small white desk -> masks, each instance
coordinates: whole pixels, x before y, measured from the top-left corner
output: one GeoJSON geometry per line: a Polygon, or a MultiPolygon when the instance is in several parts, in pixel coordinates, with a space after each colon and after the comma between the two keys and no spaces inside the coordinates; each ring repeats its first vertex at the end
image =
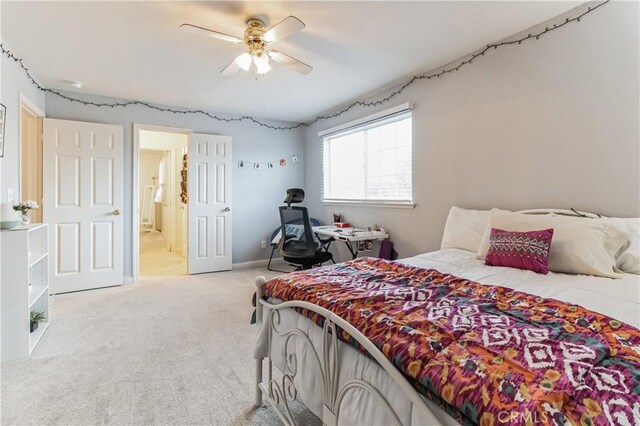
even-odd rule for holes
{"type": "MultiPolygon", "coordinates": [[[[330,237],[336,240],[343,241],[351,254],[353,259],[355,259],[359,253],[357,242],[367,240],[376,240],[381,241],[389,238],[389,236],[386,232],[376,231],[369,231],[365,229],[352,227],[346,228],[338,228],[334,226],[317,226],[312,228],[313,231],[317,236],[330,237]]],[[[281,238],[281,232],[278,232],[270,243],[274,246],[278,244],[281,238]]],[[[325,249],[328,249],[329,245],[327,245],[325,249]]]]}
{"type": "Polygon", "coordinates": [[[358,254],[358,245],[353,243],[366,240],[376,240],[381,241],[389,238],[389,236],[386,232],[376,231],[369,231],[365,229],[352,227],[346,228],[338,228],[334,226],[321,226],[312,228],[315,234],[324,236],[331,237],[337,240],[343,241],[349,250],[354,260],[358,254]]]}

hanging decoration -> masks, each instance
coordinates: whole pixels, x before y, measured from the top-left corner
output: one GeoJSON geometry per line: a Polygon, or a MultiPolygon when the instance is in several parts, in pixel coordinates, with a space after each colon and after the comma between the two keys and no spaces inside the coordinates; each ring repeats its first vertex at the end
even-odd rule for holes
{"type": "Polygon", "coordinates": [[[291,130],[303,127],[307,127],[319,121],[336,118],[356,107],[363,107],[367,108],[382,105],[399,95],[418,80],[429,80],[442,77],[448,74],[453,73],[470,64],[480,57],[485,55],[489,51],[508,46],[519,45],[526,41],[539,40],[542,36],[559,29],[570,23],[580,22],[581,18],[606,4],[611,0],[606,0],[594,6],[588,6],[586,10],[572,18],[567,18],[558,24],[545,27],[545,29],[516,39],[489,44],[473,53],[435,72],[414,76],[385,97],[374,101],[355,101],[331,113],[324,115],[320,115],[307,122],[281,126],[271,124],[265,121],[249,116],[226,117],[198,109],[181,109],[154,104],[142,101],[131,100],[116,102],[96,102],[83,100],[63,93],[57,90],[45,88],[36,81],[30,73],[28,68],[23,64],[23,59],[17,57],[0,42],[0,49],[5,56],[19,65],[33,85],[43,92],[50,93],[68,101],[94,107],[107,108],[141,106],[158,111],[186,115],[203,115],[217,121],[229,123],[236,122],[251,122],[259,126],[275,130],[291,130]]]}
{"type": "Polygon", "coordinates": [[[188,200],[188,164],[187,155],[189,154],[184,154],[182,158],[182,167],[180,173],[181,177],[180,186],[180,196],[182,204],[187,204],[188,200]]]}
{"type": "MultiPolygon", "coordinates": [[[[287,166],[287,159],[283,158],[277,161],[254,161],[243,159],[233,159],[239,169],[244,169],[247,164],[255,170],[259,170],[262,168],[270,169],[274,169],[276,164],[278,164],[282,167],[287,166]]],[[[293,163],[297,163],[299,160],[299,156],[300,155],[296,154],[287,158],[293,163]]]]}

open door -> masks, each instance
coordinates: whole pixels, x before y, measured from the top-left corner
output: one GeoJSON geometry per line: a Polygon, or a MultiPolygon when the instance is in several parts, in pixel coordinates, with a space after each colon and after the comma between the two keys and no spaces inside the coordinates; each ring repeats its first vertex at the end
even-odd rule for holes
{"type": "Polygon", "coordinates": [[[226,136],[199,134],[190,134],[188,152],[188,274],[194,274],[230,270],[232,266],[232,222],[231,205],[232,141],[231,137],[226,136]]]}
{"type": "Polygon", "coordinates": [[[123,284],[123,126],[50,119],[45,118],[43,124],[43,208],[44,220],[49,226],[49,254],[54,257],[50,262],[50,285],[52,293],[59,293],[117,285],[123,284]]]}

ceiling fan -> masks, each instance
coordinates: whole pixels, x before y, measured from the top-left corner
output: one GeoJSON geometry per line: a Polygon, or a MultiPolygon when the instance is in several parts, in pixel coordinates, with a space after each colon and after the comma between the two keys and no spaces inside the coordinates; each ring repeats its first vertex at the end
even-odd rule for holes
{"type": "Polygon", "coordinates": [[[238,44],[244,43],[248,50],[241,54],[220,72],[224,76],[232,76],[240,69],[248,71],[254,63],[258,74],[265,74],[271,70],[270,60],[280,63],[302,74],[307,74],[312,71],[312,67],[298,60],[276,50],[266,50],[267,46],[283,39],[305,28],[305,24],[295,16],[290,16],[266,31],[263,20],[252,18],[247,21],[247,27],[242,38],[237,37],[209,29],[190,24],[181,24],[180,29],[186,31],[238,44]]]}

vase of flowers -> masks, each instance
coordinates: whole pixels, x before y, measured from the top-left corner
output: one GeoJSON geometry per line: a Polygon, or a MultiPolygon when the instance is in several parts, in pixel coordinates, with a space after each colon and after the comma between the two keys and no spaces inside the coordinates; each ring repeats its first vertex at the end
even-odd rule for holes
{"type": "Polygon", "coordinates": [[[39,208],[38,204],[32,200],[27,200],[14,205],[13,208],[16,211],[20,213],[21,219],[25,225],[30,223],[30,218],[28,215],[29,210],[35,209],[39,208]]]}

